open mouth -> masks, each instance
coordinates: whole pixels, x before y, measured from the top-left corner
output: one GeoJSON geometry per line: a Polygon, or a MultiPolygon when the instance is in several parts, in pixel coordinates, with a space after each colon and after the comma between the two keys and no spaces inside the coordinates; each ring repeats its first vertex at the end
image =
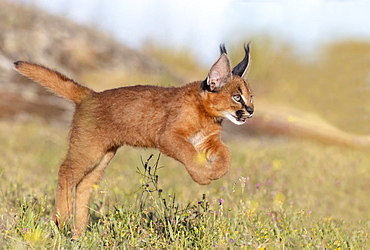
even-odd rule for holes
{"type": "Polygon", "coordinates": [[[244,122],[242,123],[246,122],[247,117],[242,117],[244,118],[238,117],[236,117],[234,116],[235,119],[240,122],[244,122]]]}
{"type": "Polygon", "coordinates": [[[252,117],[252,115],[239,117],[229,113],[225,113],[225,117],[232,122],[237,125],[241,125],[245,123],[247,119],[252,117]]]}
{"type": "Polygon", "coordinates": [[[232,116],[239,122],[246,122],[246,120],[252,118],[253,114],[250,114],[246,117],[242,117],[232,116]]]}
{"type": "Polygon", "coordinates": [[[247,119],[247,117],[239,117],[232,115],[230,116],[234,119],[229,119],[229,120],[238,125],[241,125],[245,123],[247,119]]]}

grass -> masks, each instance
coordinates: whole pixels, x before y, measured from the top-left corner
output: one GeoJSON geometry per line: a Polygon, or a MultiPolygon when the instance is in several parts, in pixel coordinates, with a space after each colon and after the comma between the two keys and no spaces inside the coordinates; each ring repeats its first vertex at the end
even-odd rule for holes
{"type": "MultiPolygon", "coordinates": [[[[321,144],[306,140],[281,137],[252,136],[226,140],[232,153],[233,163],[229,174],[208,186],[199,186],[192,181],[181,164],[163,155],[158,162],[158,151],[122,147],[110,165],[102,182],[93,188],[93,198],[90,207],[91,220],[89,230],[78,240],[72,242],[68,228],[59,232],[51,220],[58,168],[66,151],[68,133],[66,127],[49,125],[36,120],[26,123],[15,123],[0,121],[0,221],[0,245],[2,249],[137,249],[213,249],[368,249],[370,245],[370,205],[368,201],[370,157],[368,151],[335,145],[321,144]]],[[[340,41],[326,46],[312,56],[298,55],[285,42],[279,43],[277,38],[252,38],[252,66],[249,79],[256,98],[256,111],[264,105],[275,116],[284,116],[279,107],[291,107],[323,118],[335,127],[352,134],[369,135],[368,74],[369,62],[369,43],[361,41],[340,41]]],[[[65,46],[56,32],[48,32],[49,44],[58,45],[58,50],[38,49],[40,32],[29,32],[25,39],[23,30],[32,31],[31,19],[41,14],[5,2],[0,15],[4,17],[3,30],[13,31],[8,38],[14,36],[20,39],[5,39],[4,50],[7,54],[47,61],[47,66],[60,65],[74,73],[77,80],[99,90],[130,84],[150,83],[167,86],[204,78],[209,70],[198,64],[187,50],[172,50],[166,46],[145,45],[143,51],[160,62],[166,70],[156,72],[155,67],[148,71],[134,63],[120,64],[121,47],[109,39],[102,42],[95,33],[82,37],[72,35],[81,29],[75,26],[62,31],[80,39],[71,41],[75,46],[65,46]],[[110,50],[95,50],[99,45],[110,50]]],[[[241,45],[227,44],[232,62],[238,62],[243,55],[240,51],[241,45]]],[[[50,24],[49,16],[40,18],[50,24]]]]}
{"type": "Polygon", "coordinates": [[[367,152],[344,147],[323,145],[312,142],[286,138],[252,137],[240,141],[234,140],[227,141],[233,156],[233,166],[228,175],[208,186],[200,186],[193,183],[182,165],[163,155],[159,160],[157,151],[122,147],[108,169],[102,182],[93,188],[90,228],[80,240],[71,241],[69,230],[58,231],[50,219],[53,208],[57,171],[66,150],[67,131],[65,127],[51,126],[40,122],[12,124],[0,121],[0,130],[8,132],[0,135],[2,152],[0,164],[0,244],[3,249],[50,249],[89,249],[104,248],[115,249],[136,248],[151,249],[156,248],[169,249],[365,249],[370,246],[370,205],[368,201],[368,191],[370,187],[369,167],[370,159],[367,152]]]}

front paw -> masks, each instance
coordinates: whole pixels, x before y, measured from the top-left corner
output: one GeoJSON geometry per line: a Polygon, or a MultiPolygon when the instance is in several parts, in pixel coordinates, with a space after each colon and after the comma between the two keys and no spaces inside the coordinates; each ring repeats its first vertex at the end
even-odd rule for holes
{"type": "Polygon", "coordinates": [[[201,185],[209,185],[212,181],[213,180],[207,179],[195,179],[193,178],[194,181],[201,185]]]}
{"type": "Polygon", "coordinates": [[[201,175],[198,173],[193,173],[195,174],[191,174],[192,179],[197,183],[201,185],[208,185],[213,181],[209,178],[208,174],[207,176],[203,175],[201,175]]]}
{"type": "Polygon", "coordinates": [[[221,170],[214,171],[209,175],[209,179],[213,180],[217,180],[224,176],[228,171],[230,169],[219,169],[221,170]]]}

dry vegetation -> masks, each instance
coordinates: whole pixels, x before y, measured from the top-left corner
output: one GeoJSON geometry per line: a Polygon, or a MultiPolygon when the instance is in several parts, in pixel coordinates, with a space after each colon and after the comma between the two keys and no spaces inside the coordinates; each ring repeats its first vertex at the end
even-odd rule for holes
{"type": "MultiPolygon", "coordinates": [[[[139,52],[126,47],[107,35],[88,27],[82,27],[60,17],[53,17],[32,7],[24,7],[5,1],[0,1],[0,140],[0,246],[4,249],[46,248],[83,249],[100,248],[189,249],[230,248],[253,249],[365,249],[370,246],[370,205],[368,201],[370,157],[369,150],[370,139],[369,72],[370,44],[362,41],[343,41],[323,47],[314,55],[296,55],[287,44],[276,45],[273,38],[253,38],[252,65],[249,78],[255,93],[256,116],[244,126],[226,125],[225,140],[233,154],[233,167],[228,175],[209,186],[200,186],[192,182],[180,164],[164,156],[159,161],[158,184],[143,170],[140,156],[144,161],[156,150],[140,150],[123,147],[110,166],[102,183],[94,188],[94,199],[91,205],[91,228],[80,241],[71,241],[67,231],[59,232],[50,221],[58,167],[66,151],[68,127],[72,109],[69,103],[51,95],[36,85],[16,75],[12,69],[12,61],[26,59],[46,64],[63,72],[96,90],[138,83],[147,83],[167,85],[181,84],[204,77],[208,70],[200,67],[187,51],[175,51],[149,44],[139,52]]],[[[230,45],[230,56],[237,62],[242,56],[232,50],[240,51],[241,45],[230,45]]]]}

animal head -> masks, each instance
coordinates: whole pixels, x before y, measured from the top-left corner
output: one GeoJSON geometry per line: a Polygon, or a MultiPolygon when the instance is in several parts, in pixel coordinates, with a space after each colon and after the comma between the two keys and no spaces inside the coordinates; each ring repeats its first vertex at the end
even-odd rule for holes
{"type": "Polygon", "coordinates": [[[252,118],[254,111],[253,100],[253,96],[246,78],[250,61],[250,43],[244,46],[245,56],[243,60],[232,69],[230,65],[230,59],[228,58],[226,49],[224,45],[220,46],[221,55],[211,68],[206,79],[202,83],[202,92],[201,94],[206,111],[212,115],[217,117],[226,118],[235,124],[240,125],[244,124],[247,118],[252,118]]]}

